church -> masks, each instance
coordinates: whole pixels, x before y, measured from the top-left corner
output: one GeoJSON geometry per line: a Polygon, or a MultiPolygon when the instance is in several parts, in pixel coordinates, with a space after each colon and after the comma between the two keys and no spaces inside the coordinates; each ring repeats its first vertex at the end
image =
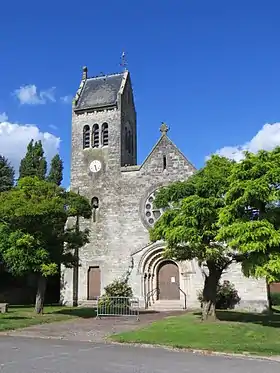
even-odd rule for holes
{"type": "MultiPolygon", "coordinates": [[[[127,277],[135,297],[139,298],[141,308],[145,306],[145,299],[150,298],[149,307],[156,309],[183,309],[185,302],[188,309],[200,307],[196,294],[203,288],[203,277],[201,269],[196,261],[177,262],[163,258],[164,242],[151,243],[149,239],[149,230],[163,213],[153,205],[155,193],[159,188],[175,181],[186,180],[195,170],[194,166],[169,138],[168,128],[166,124],[161,124],[158,140],[142,164],[137,164],[137,119],[130,74],[127,70],[120,73],[93,77],[89,77],[87,68],[83,67],[81,83],[73,101],[72,115],[71,189],[87,197],[91,203],[93,211],[91,219],[79,221],[81,229],[89,228],[91,241],[79,250],[80,265],[77,269],[62,268],[61,302],[67,305],[89,305],[103,293],[105,287],[116,279],[127,277]]],[[[224,275],[223,279],[233,282],[241,299],[238,307],[249,310],[262,311],[268,306],[266,281],[243,277],[239,264],[233,264],[224,275]]]]}

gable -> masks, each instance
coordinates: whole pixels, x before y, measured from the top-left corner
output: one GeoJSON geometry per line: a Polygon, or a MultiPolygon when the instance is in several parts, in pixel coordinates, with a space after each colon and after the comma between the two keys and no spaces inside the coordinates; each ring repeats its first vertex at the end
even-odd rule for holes
{"type": "Polygon", "coordinates": [[[155,175],[158,174],[163,174],[164,172],[170,174],[178,174],[178,178],[183,177],[189,176],[195,171],[195,167],[191,163],[185,156],[170,139],[164,132],[154,147],[151,152],[142,164],[141,169],[145,172],[151,173],[155,175]]]}

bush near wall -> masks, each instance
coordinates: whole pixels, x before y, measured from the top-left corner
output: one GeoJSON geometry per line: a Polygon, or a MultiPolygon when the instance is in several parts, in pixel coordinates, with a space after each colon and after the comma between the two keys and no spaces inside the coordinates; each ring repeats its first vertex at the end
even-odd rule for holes
{"type": "MultiPolygon", "coordinates": [[[[218,285],[217,289],[216,308],[219,309],[234,309],[235,306],[239,303],[241,299],[238,294],[237,290],[235,288],[234,284],[229,281],[225,280],[223,283],[218,285]]],[[[202,305],[203,297],[203,291],[201,290],[198,294],[198,299],[202,305]]]]}
{"type": "Polygon", "coordinates": [[[116,280],[104,288],[105,291],[104,295],[99,298],[98,303],[98,307],[101,312],[111,313],[110,314],[114,313],[118,314],[123,312],[130,307],[130,300],[133,296],[132,288],[128,284],[126,280],[116,280]]]}
{"type": "Polygon", "coordinates": [[[280,306],[280,293],[278,292],[272,292],[270,293],[271,301],[272,306],[280,306]]]}

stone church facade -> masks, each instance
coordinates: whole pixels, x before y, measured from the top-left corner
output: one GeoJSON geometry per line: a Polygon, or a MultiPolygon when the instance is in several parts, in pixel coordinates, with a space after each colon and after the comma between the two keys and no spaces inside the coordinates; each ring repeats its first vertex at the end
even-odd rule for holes
{"type": "MultiPolygon", "coordinates": [[[[167,308],[182,308],[186,297],[187,308],[198,308],[197,292],[203,287],[203,276],[196,260],[184,262],[167,261],[162,256],[164,242],[151,243],[149,239],[149,230],[160,216],[162,212],[153,206],[154,194],[159,188],[172,182],[186,179],[195,171],[194,167],[168,137],[168,127],[163,124],[160,128],[159,139],[150,153],[141,165],[137,165],[137,136],[136,113],[130,75],[128,71],[116,74],[88,78],[86,68],[84,68],[81,83],[73,102],[72,123],[71,189],[85,196],[91,201],[93,212],[91,220],[80,220],[81,229],[90,228],[90,242],[79,250],[80,266],[77,270],[62,268],[62,282],[61,299],[64,304],[87,304],[103,293],[104,287],[116,279],[128,276],[135,297],[139,298],[142,308],[149,294],[152,307],[163,305],[167,308]]],[[[238,265],[232,265],[224,276],[235,284],[241,299],[239,308],[261,310],[267,306],[267,291],[265,281],[245,278],[238,265]]]]}

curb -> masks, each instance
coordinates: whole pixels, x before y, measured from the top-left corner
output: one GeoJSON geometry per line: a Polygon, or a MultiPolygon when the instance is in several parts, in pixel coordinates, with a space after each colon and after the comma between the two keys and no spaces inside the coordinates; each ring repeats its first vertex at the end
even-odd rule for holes
{"type": "Polygon", "coordinates": [[[234,353],[221,352],[208,350],[203,350],[187,348],[178,348],[165,345],[148,344],[140,343],[134,343],[118,342],[112,341],[109,343],[117,345],[122,345],[145,348],[156,348],[163,349],[175,352],[182,352],[191,353],[199,355],[209,356],[213,356],[244,359],[255,360],[271,361],[275,362],[280,363],[280,355],[267,356],[255,355],[250,354],[245,352],[240,354],[234,353]]]}

